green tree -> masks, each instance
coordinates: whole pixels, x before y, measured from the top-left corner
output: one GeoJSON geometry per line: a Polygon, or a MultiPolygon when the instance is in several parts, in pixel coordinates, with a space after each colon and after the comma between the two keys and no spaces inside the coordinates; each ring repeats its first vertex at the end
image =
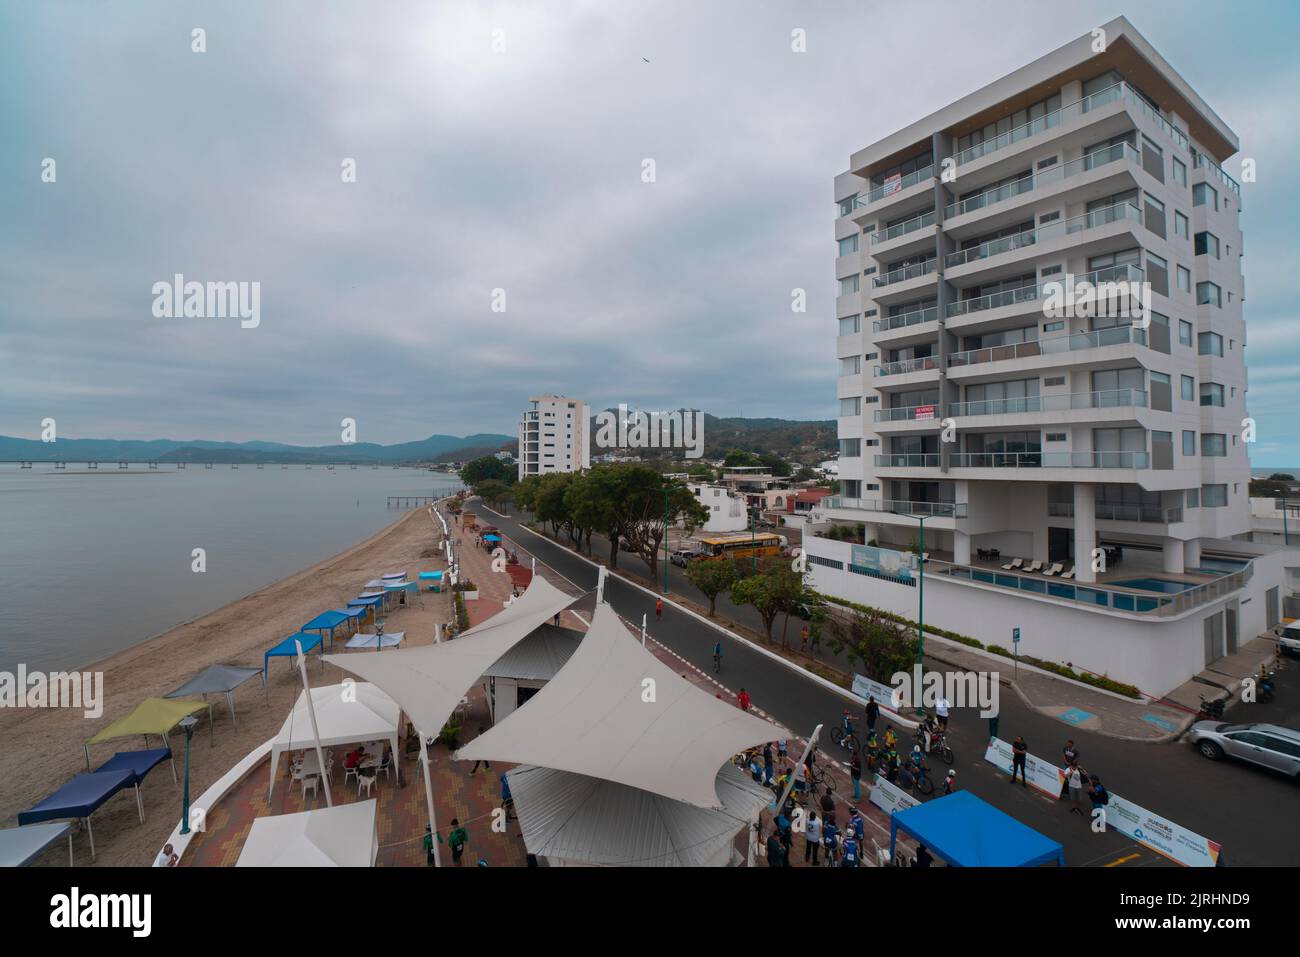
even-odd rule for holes
{"type": "MultiPolygon", "coordinates": [[[[777,616],[783,613],[787,614],[795,608],[805,591],[803,575],[792,568],[790,563],[780,559],[766,561],[756,573],[741,579],[732,586],[731,600],[739,605],[749,604],[755,608],[763,622],[768,642],[773,642],[773,625],[777,616]]],[[[786,639],[783,633],[782,642],[784,648],[786,639]]]]}
{"type": "Polygon", "coordinates": [[[789,477],[793,471],[791,465],[778,455],[769,453],[759,456],[759,463],[769,468],[773,475],[780,477],[789,477]]]}
{"type": "Polygon", "coordinates": [[[731,449],[726,454],[724,458],[724,467],[756,467],[763,464],[757,455],[751,452],[738,449],[731,449]]]}
{"type": "Polygon", "coordinates": [[[686,577],[709,601],[709,617],[715,617],[716,601],[718,595],[732,588],[740,578],[741,574],[735,563],[726,558],[715,560],[693,560],[688,563],[685,570],[686,577]]]}
{"type": "Polygon", "coordinates": [[[530,512],[535,509],[536,499],[541,487],[541,475],[529,475],[515,484],[512,488],[513,501],[519,509],[530,512]]]}
{"type": "Polygon", "coordinates": [[[888,682],[892,675],[901,671],[910,671],[916,659],[916,640],[911,628],[883,616],[877,611],[855,610],[843,617],[828,617],[824,631],[829,645],[836,654],[843,654],[850,664],[859,664],[863,673],[874,680],[888,682]]]}
{"type": "Polygon", "coordinates": [[[504,482],[494,479],[485,479],[474,484],[473,489],[474,493],[499,511],[511,498],[511,487],[504,482]]]}
{"type": "Polygon", "coordinates": [[[572,540],[572,517],[568,510],[565,497],[568,487],[579,477],[574,473],[551,473],[541,477],[541,481],[535,497],[534,517],[538,521],[550,524],[554,535],[558,536],[561,530],[568,530],[572,540]]]}
{"type": "Polygon", "coordinates": [[[514,484],[517,479],[517,466],[513,464],[506,464],[492,454],[469,461],[460,471],[460,478],[466,485],[473,487],[486,480],[498,480],[508,485],[514,484]]]}
{"type": "Polygon", "coordinates": [[[680,523],[690,532],[708,520],[709,511],[685,485],[666,483],[661,476],[649,469],[639,469],[630,473],[625,491],[622,534],[627,550],[636,553],[647,565],[653,576],[657,561],[668,528],[680,523]]]}
{"type": "Polygon", "coordinates": [[[807,466],[801,466],[794,476],[796,480],[801,482],[814,480],[818,478],[818,473],[813,469],[807,466]]]}

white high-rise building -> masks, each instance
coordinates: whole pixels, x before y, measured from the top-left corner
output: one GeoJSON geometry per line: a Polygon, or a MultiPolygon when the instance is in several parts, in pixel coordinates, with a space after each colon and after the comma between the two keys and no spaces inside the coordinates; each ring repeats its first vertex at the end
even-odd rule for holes
{"type": "Polygon", "coordinates": [[[530,475],[539,475],[554,472],[575,472],[590,468],[589,421],[589,409],[584,402],[563,396],[547,394],[530,399],[530,408],[524,412],[519,427],[518,475],[521,480],[530,475]]]}
{"type": "MultiPolygon", "coordinates": [[[[1238,151],[1238,137],[1126,19],[1103,26],[1104,49],[1088,34],[852,155],[848,169],[835,178],[836,302],[841,494],[817,510],[824,522],[863,527],[862,543],[905,551],[917,545],[923,516],[928,580],[942,576],[1108,613],[1166,620],[1200,605],[1221,617],[1186,661],[1211,660],[1236,647],[1237,609],[1224,616],[1227,587],[1210,582],[1222,571],[1251,568],[1249,555],[1222,544],[1249,533],[1244,294],[1240,186],[1220,165],[1238,151]],[[1051,284],[1068,281],[1145,283],[1150,295],[1149,320],[1058,308],[1051,284]],[[1057,574],[985,574],[1017,559],[1057,574]],[[1116,581],[1115,591],[1086,586],[1116,581]]],[[[820,571],[852,563],[823,552],[820,571]]]]}

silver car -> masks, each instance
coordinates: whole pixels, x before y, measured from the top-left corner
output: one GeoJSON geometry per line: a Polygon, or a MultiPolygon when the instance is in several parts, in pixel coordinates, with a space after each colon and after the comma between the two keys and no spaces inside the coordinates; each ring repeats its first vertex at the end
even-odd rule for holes
{"type": "Polygon", "coordinates": [[[1192,726],[1188,736],[1203,756],[1215,761],[1226,755],[1280,771],[1300,781],[1300,732],[1272,724],[1234,724],[1211,721],[1201,721],[1192,726]]]}

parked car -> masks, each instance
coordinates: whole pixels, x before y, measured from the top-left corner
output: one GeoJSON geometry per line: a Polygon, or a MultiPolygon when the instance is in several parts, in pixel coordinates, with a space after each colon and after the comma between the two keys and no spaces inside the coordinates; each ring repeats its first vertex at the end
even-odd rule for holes
{"type": "Polygon", "coordinates": [[[1294,656],[1300,656],[1300,623],[1296,623],[1288,626],[1283,630],[1279,639],[1279,647],[1282,652],[1294,656]]]}
{"type": "Polygon", "coordinates": [[[691,560],[697,557],[701,553],[692,549],[680,549],[673,551],[670,555],[670,560],[672,564],[680,567],[685,568],[691,560]]]}
{"type": "Polygon", "coordinates": [[[1233,724],[1211,721],[1200,721],[1192,726],[1188,736],[1203,756],[1215,761],[1226,755],[1280,771],[1300,781],[1300,732],[1272,724],[1233,724]]]}

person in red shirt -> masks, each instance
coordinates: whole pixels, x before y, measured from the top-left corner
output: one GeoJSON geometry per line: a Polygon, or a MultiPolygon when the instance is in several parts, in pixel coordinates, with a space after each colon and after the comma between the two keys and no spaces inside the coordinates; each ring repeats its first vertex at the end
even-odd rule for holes
{"type": "Polygon", "coordinates": [[[750,707],[750,697],[747,691],[743,688],[741,688],[737,697],[738,703],[742,710],[748,711],[750,707]]]}
{"type": "Polygon", "coordinates": [[[355,750],[346,754],[344,762],[345,768],[353,768],[357,767],[362,758],[365,756],[364,746],[359,745],[355,750]]]}
{"type": "Polygon", "coordinates": [[[655,608],[656,619],[661,619],[662,615],[663,608],[663,604],[662,599],[656,599],[655,608]]]}

